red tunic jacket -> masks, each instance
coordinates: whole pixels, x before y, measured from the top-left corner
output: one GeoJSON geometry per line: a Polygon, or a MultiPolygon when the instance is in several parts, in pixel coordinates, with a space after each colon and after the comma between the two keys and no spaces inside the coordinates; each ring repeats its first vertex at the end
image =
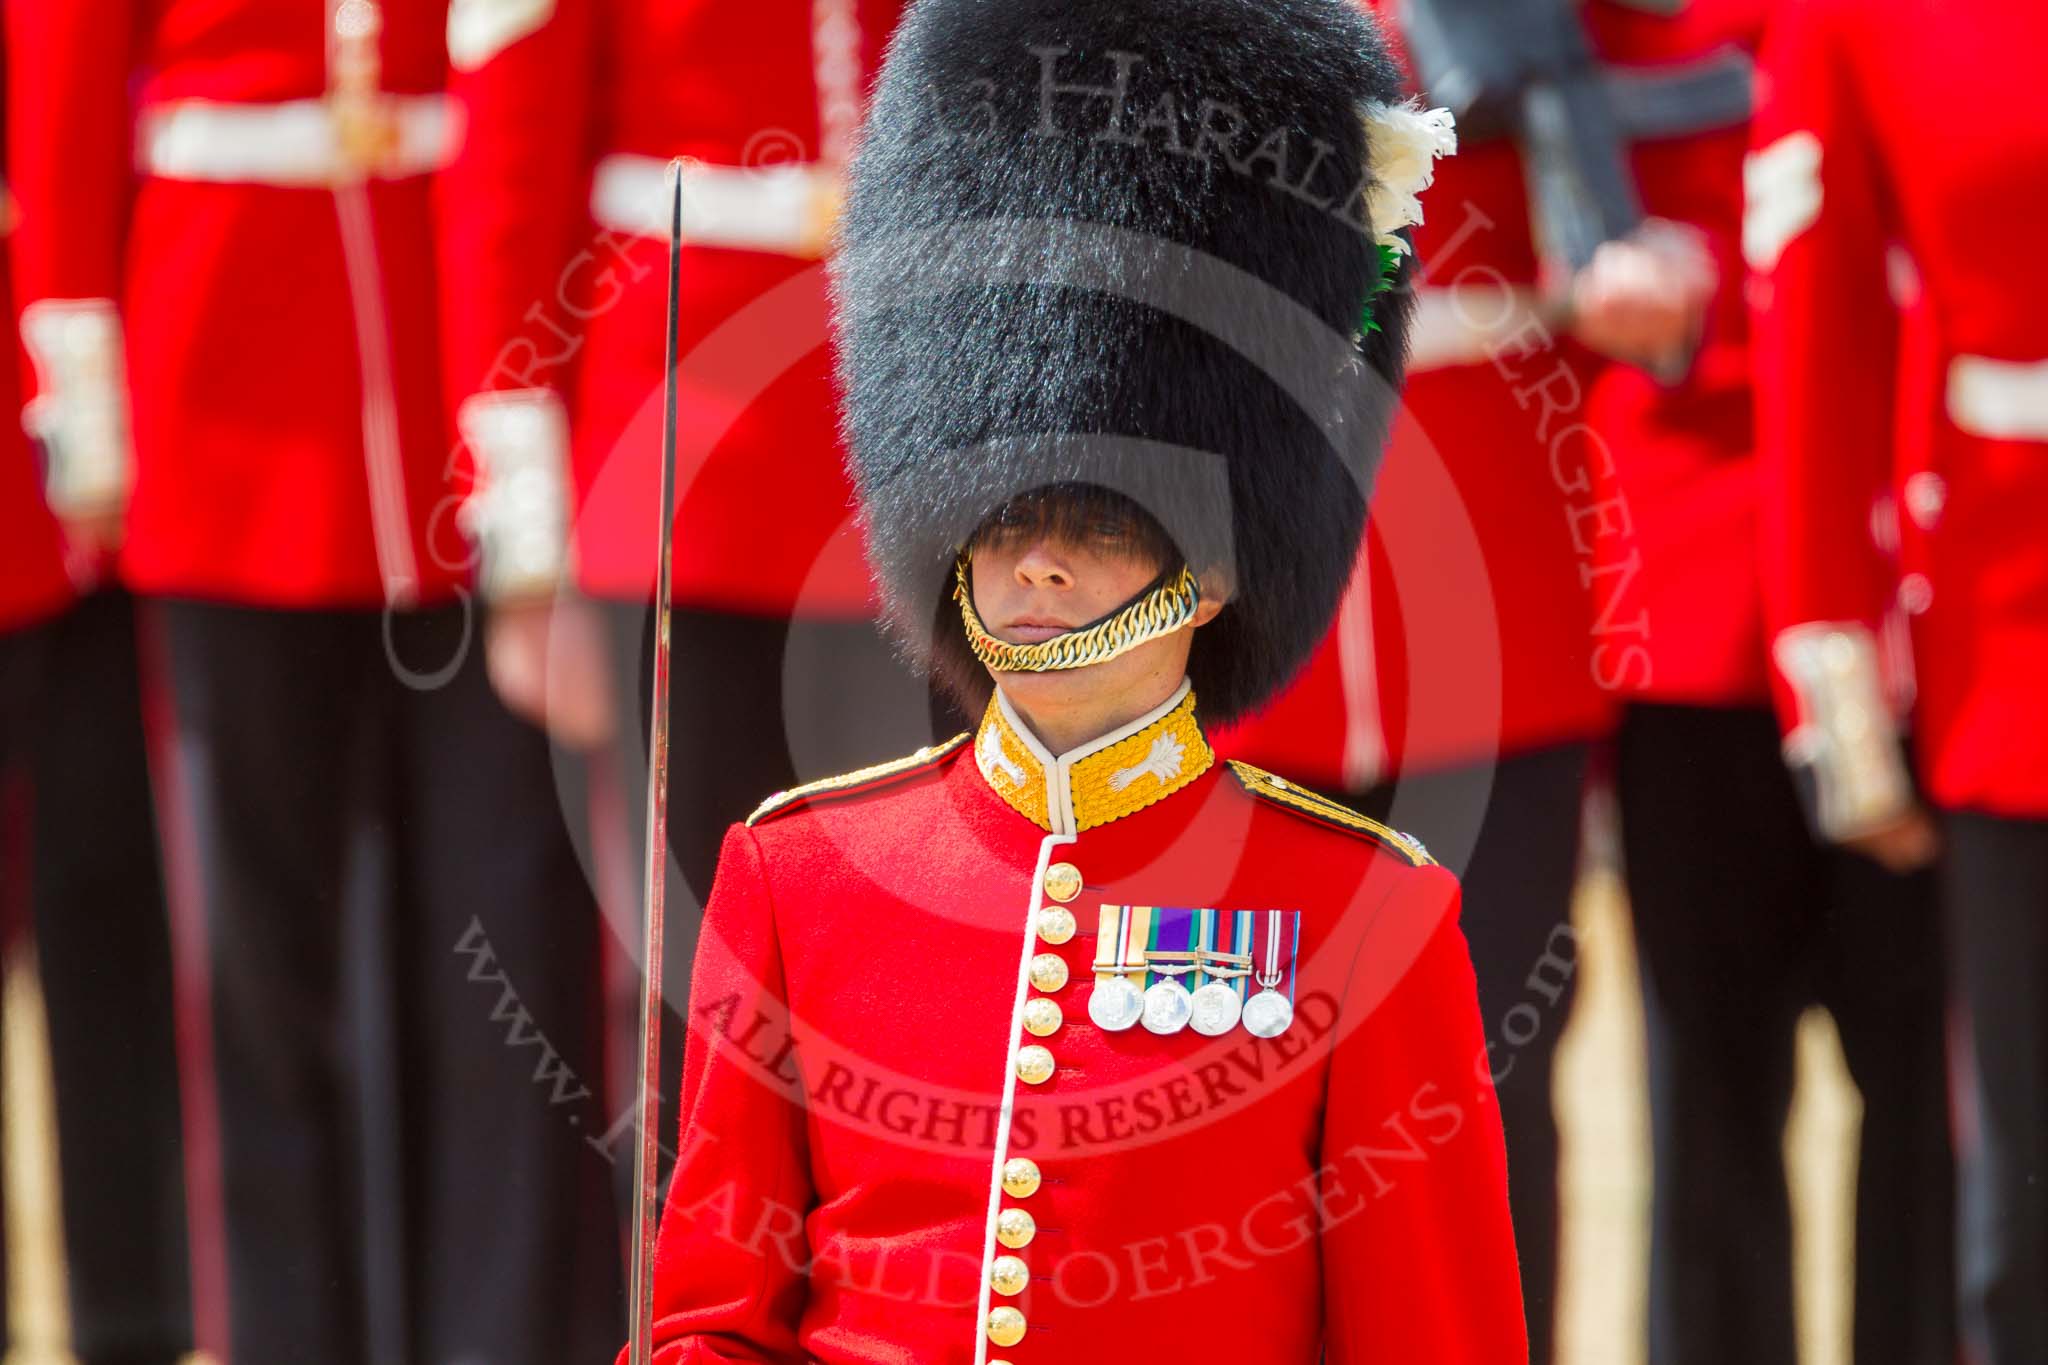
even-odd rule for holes
{"type": "Polygon", "coordinates": [[[1794,749],[1845,751],[1853,734],[1883,736],[1887,727],[1868,723],[1883,694],[1873,669],[1894,607],[1910,616],[1922,777],[1937,803],[2030,818],[2048,817],[2048,725],[2041,720],[2040,680],[2048,674],[2048,320],[2038,226],[2048,211],[2048,106],[2033,55],[2048,43],[2048,11],[2022,0],[1973,5],[1965,16],[1929,0],[1873,8],[1841,0],[1805,0],[1774,21],[1766,61],[1768,99],[1759,115],[1744,244],[1756,277],[1760,434],[1769,471],[1765,547],[1770,620],[1788,686],[1782,699],[1794,749]],[[1887,247],[1901,244],[1917,267],[1921,295],[1903,344],[1887,288],[1887,247]],[[1921,97],[1930,72],[1964,73],[1960,99],[1934,109],[1921,97]]]}
{"type": "Polygon", "coordinates": [[[1411,841],[1257,770],[1214,763],[1185,690],[1145,718],[1056,761],[997,699],[977,737],[773,799],[728,836],[694,971],[682,1147],[663,1222],[655,1283],[657,1360],[1109,1364],[1152,1349],[1286,1365],[1479,1365],[1526,1360],[1501,1140],[1454,881],[1411,841]],[[1105,1031],[1090,1016],[1104,905],[1299,911],[1299,944],[1279,956],[1296,1016],[1280,1034],[1105,1031]]]}
{"type": "MultiPolygon", "coordinates": [[[[104,396],[75,389],[49,393],[59,370],[50,326],[93,308],[108,310],[125,332],[125,393],[132,412],[133,493],[120,569],[137,590],[279,606],[373,605],[442,595],[468,571],[448,479],[450,443],[441,414],[429,178],[455,131],[436,93],[444,86],[446,1],[366,6],[363,0],[22,0],[8,5],[11,168],[23,218],[14,242],[25,335],[46,381],[44,414],[60,432],[73,406],[104,396]],[[345,50],[337,23],[376,23],[372,80],[399,97],[394,147],[367,180],[337,173],[337,128],[323,103],[345,50]]],[[[84,373],[87,386],[122,385],[118,332],[84,373]]]]}
{"type": "Polygon", "coordinates": [[[674,582],[679,604],[766,613],[866,617],[870,595],[837,440],[822,249],[866,87],[901,7],[898,0],[783,0],[756,6],[721,0],[556,0],[520,24],[453,33],[458,92],[469,114],[466,149],[447,179],[452,395],[459,405],[482,392],[547,415],[521,429],[465,419],[462,429],[487,466],[512,460],[573,463],[575,561],[582,586],[599,595],[640,599],[653,589],[655,528],[645,509],[658,482],[668,212],[662,170],[669,157],[688,158],[681,293],[679,499],[674,582]]]}

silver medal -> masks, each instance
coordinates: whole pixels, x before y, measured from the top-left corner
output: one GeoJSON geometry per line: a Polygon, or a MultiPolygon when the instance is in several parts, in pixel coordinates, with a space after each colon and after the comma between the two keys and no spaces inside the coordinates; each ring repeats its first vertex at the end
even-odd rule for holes
{"type": "Polygon", "coordinates": [[[1244,1003],[1242,1013],[1242,1022],[1247,1032],[1258,1038],[1272,1038],[1285,1031],[1291,1024],[1294,1012],[1291,1003],[1277,991],[1268,987],[1244,1003]]]}
{"type": "Polygon", "coordinates": [[[1280,962],[1282,915],[1274,911],[1269,915],[1264,969],[1255,977],[1262,990],[1244,1003],[1241,1020],[1247,1032],[1258,1038],[1271,1038],[1285,1031],[1291,1024],[1294,1013],[1292,1003],[1275,989],[1283,978],[1280,962]]]}
{"type": "Polygon", "coordinates": [[[1171,1034],[1179,1032],[1188,1025],[1192,1012],[1191,995],[1177,980],[1165,979],[1152,984],[1143,994],[1143,1023],[1148,1030],[1156,1034],[1171,1034]]]}
{"type": "Polygon", "coordinates": [[[1098,981],[1089,996],[1088,1009],[1091,1021],[1104,1031],[1122,1031],[1131,1028],[1146,1013],[1146,1002],[1139,988],[1126,976],[1115,975],[1098,981]]]}
{"type": "Polygon", "coordinates": [[[1219,1036],[1229,1032],[1238,1023],[1242,1009],[1240,995],[1225,981],[1211,981],[1197,989],[1192,996],[1190,1025],[1197,1032],[1206,1036],[1219,1036]]]}

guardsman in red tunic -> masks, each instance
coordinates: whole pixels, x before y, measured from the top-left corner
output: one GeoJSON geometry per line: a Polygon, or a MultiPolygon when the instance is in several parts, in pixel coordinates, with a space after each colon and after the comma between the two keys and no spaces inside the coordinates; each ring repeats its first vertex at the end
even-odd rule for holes
{"type": "Polygon", "coordinates": [[[1407,107],[1372,21],[1342,0],[1228,5],[1193,27],[1180,4],[1097,0],[1014,7],[925,0],[899,31],[855,169],[838,280],[851,453],[873,558],[898,638],[980,719],[977,730],[895,762],[778,794],[727,837],[694,973],[681,1152],[667,1202],[655,1279],[655,1359],[1104,1363],[1157,1349],[1292,1365],[1526,1360],[1501,1138],[1454,880],[1413,840],[1259,768],[1218,760],[1203,723],[1236,719],[1274,693],[1321,638],[1349,578],[1406,344],[1405,207],[1447,127],[1407,107]]]}
{"type": "Polygon", "coordinates": [[[1681,7],[1595,0],[1582,14],[1634,137],[1630,177],[1657,231],[1624,239],[1598,253],[1574,284],[1583,336],[1594,319],[1614,360],[1586,394],[1585,418],[1600,440],[1598,499],[1586,523],[1623,699],[1615,772],[1627,883],[1645,984],[1656,1144],[1649,1358],[1655,1362],[1796,1360],[1790,1209],[1782,1154],[1798,1020],[1815,1003],[1830,1010],[1862,1101],[1853,1328],[1856,1360],[1947,1365],[1955,1351],[1949,1246],[1953,1175],[1945,1119],[1946,1076],[1932,877],[1814,842],[1783,769],[1770,699],[1758,555],[1761,471],[1755,436],[1751,340],[1742,286],[1742,162],[1748,146],[1753,58],[1767,18],[1759,0],[1698,0],[1681,7]],[[1684,357],[1631,353],[1628,299],[1685,315],[1684,357]],[[1673,120],[1688,91],[1708,91],[1723,72],[1744,97],[1711,119],[1673,120]]]}
{"type": "MultiPolygon", "coordinates": [[[[611,748],[598,780],[596,818],[626,853],[645,836],[645,710],[655,526],[645,507],[657,492],[670,158],[686,159],[680,315],[680,469],[675,547],[669,839],[676,861],[668,999],[681,1008],[695,927],[724,832],[758,794],[900,753],[932,736],[928,698],[877,634],[837,437],[824,261],[867,88],[901,0],[782,0],[752,6],[721,0],[463,0],[451,13],[452,88],[466,113],[465,147],[444,178],[449,396],[466,447],[485,476],[467,515],[482,533],[493,675],[506,699],[573,746],[611,748]]],[[[623,939],[638,906],[612,914],[623,939]]]]}
{"type": "Polygon", "coordinates": [[[157,773],[179,966],[197,1335],[202,1347],[241,1362],[587,1358],[604,1316],[578,1310],[616,1267],[589,1208],[601,1186],[581,1134],[602,1121],[589,1087],[587,1006],[597,923],[560,820],[544,738],[498,706],[480,663],[441,392],[431,175],[451,154],[458,125],[445,92],[447,7],[354,0],[25,0],[7,7],[21,332],[38,378],[23,418],[47,451],[55,510],[120,542],[118,573],[139,596],[168,688],[157,773]]]}
{"type": "Polygon", "coordinates": [[[2013,0],[1955,8],[1917,0],[1876,10],[1835,0],[1803,0],[1775,19],[1765,60],[1768,95],[1757,122],[1744,235],[1756,310],[1768,618],[1791,759],[1824,836],[1899,862],[1924,859],[1939,827],[1953,1000],[1964,1029],[1957,1049],[1960,1286],[1965,1336],[1989,1365],[2048,1359],[2048,932],[2048,734],[2039,703],[2048,650],[2048,323],[2037,225],[2048,208],[2048,115],[2033,54],[2048,42],[2048,11],[2013,0]],[[1901,253],[1917,278],[1917,299],[1901,322],[1887,296],[1901,253]],[[1954,88],[1937,116],[1917,97],[1933,72],[1954,88]],[[1921,796],[1910,781],[1900,742],[1908,699],[1921,796]]]}

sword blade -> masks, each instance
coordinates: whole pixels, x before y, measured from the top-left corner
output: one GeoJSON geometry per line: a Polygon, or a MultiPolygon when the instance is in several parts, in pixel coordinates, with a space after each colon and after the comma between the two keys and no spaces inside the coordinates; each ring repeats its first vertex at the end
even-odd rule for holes
{"type": "Polygon", "coordinates": [[[681,160],[670,162],[671,210],[661,474],[659,483],[655,632],[649,746],[643,952],[644,987],[641,1005],[640,1063],[636,1101],[638,1132],[634,1170],[631,1365],[651,1365],[654,1255],[659,1234],[658,1179],[660,1089],[660,1034],[664,1013],[662,960],[666,880],[672,545],[677,455],[678,401],[677,384],[681,230],[681,160]]]}

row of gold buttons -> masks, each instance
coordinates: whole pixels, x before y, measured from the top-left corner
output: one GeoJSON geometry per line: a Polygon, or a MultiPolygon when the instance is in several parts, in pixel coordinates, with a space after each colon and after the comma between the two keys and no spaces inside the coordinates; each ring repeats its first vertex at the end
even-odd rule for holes
{"type": "MultiPolygon", "coordinates": [[[[1034,1037],[1050,1037],[1063,1025],[1063,1012],[1058,1002],[1048,997],[1068,984],[1069,972],[1065,959],[1055,952],[1039,952],[1029,967],[1031,984],[1042,993],[1026,1002],[1023,1027],[1034,1037]]],[[[1034,927],[1040,942],[1055,947],[1070,941],[1077,929],[1075,917],[1065,904],[1079,896],[1083,883],[1080,873],[1070,862],[1049,866],[1044,879],[1045,895],[1056,903],[1039,909],[1034,927]]],[[[1008,1298],[1021,1294],[1029,1282],[1029,1266],[1020,1256],[1005,1254],[997,1256],[987,1269],[993,1291],[1008,1298]]],[[[1018,1308],[1007,1304],[991,1308],[984,1328],[990,1341],[1005,1348],[1014,1345],[1024,1337],[1028,1323],[1018,1308]]],[[[1037,1192],[1042,1181],[1038,1166],[1028,1158],[1018,1157],[1005,1161],[1000,1178],[1004,1192],[1014,1199],[1027,1199],[1037,1192]]],[[[1009,1207],[998,1212],[996,1240],[1013,1251],[1030,1244],[1036,1233],[1035,1219],[1023,1208],[1009,1207]]],[[[1027,1084],[1039,1085],[1050,1079],[1057,1067],[1051,1051],[1043,1045],[1029,1044],[1018,1050],[1016,1065],[1018,1078],[1027,1084]]],[[[1010,1365],[1007,1361],[991,1360],[988,1365],[1010,1365]]]]}

